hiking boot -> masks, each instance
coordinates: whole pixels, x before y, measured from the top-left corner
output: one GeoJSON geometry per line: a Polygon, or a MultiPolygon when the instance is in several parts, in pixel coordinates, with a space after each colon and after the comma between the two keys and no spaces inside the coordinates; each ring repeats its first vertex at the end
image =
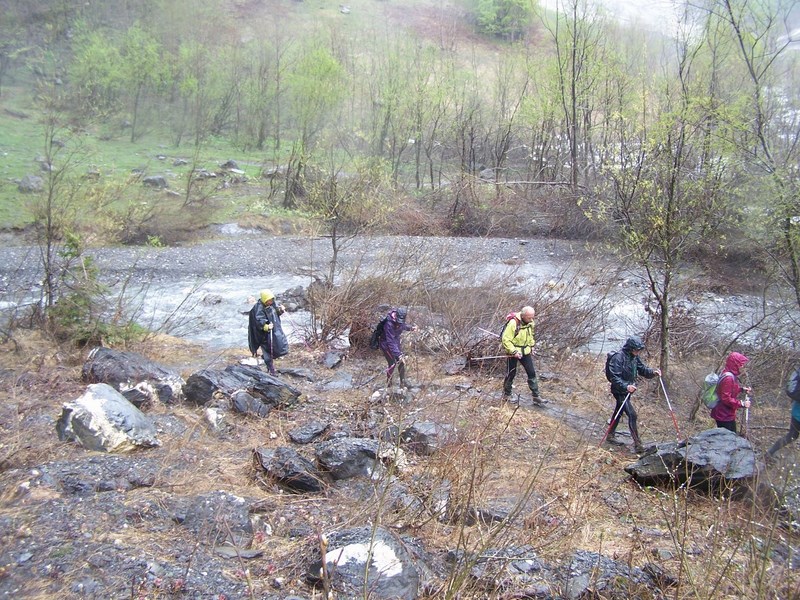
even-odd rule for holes
{"type": "Polygon", "coordinates": [[[531,397],[531,401],[534,406],[538,406],[540,407],[545,405],[546,403],[540,396],[536,395],[531,397]]]}
{"type": "Polygon", "coordinates": [[[642,454],[646,452],[646,448],[640,443],[636,443],[634,446],[634,452],[637,454],[642,454]]]}
{"type": "Polygon", "coordinates": [[[616,433],[612,433],[607,436],[606,441],[610,444],[616,446],[623,446],[625,445],[623,441],[622,441],[617,437],[616,433]]]}

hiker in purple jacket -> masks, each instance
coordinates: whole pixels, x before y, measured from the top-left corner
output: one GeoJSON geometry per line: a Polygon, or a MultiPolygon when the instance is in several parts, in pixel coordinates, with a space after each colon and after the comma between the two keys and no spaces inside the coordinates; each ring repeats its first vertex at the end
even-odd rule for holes
{"type": "Polygon", "coordinates": [[[387,315],[380,340],[379,347],[388,363],[387,374],[387,385],[390,384],[395,368],[399,374],[401,387],[411,387],[410,382],[406,379],[405,358],[402,351],[400,338],[403,332],[416,330],[416,326],[406,325],[407,309],[403,308],[392,309],[387,315]]]}

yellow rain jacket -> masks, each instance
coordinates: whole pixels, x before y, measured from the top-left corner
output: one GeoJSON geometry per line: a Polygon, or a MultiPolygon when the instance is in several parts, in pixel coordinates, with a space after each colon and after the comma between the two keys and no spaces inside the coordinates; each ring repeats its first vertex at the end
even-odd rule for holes
{"type": "Polygon", "coordinates": [[[501,337],[501,344],[503,349],[508,355],[512,355],[519,351],[524,355],[530,354],[535,343],[534,334],[534,320],[527,324],[522,321],[520,312],[513,313],[513,317],[508,320],[503,330],[501,337]]]}

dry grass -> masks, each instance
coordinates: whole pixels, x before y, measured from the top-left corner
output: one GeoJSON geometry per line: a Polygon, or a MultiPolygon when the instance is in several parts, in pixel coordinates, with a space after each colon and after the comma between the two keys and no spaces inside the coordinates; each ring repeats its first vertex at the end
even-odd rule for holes
{"type": "MultiPolygon", "coordinates": [[[[323,394],[307,387],[300,404],[290,411],[275,411],[266,420],[229,416],[233,430],[222,437],[209,430],[199,408],[155,406],[148,411],[155,417],[169,417],[183,425],[180,433],[162,435],[163,446],[140,455],[161,465],[154,486],[124,493],[129,511],[143,517],[123,532],[92,511],[92,501],[86,502],[82,512],[94,541],[134,548],[144,556],[169,563],[173,547],[191,548],[203,539],[178,526],[153,530],[147,512],[172,505],[176,500],[220,490],[254,500],[260,524],[252,545],[266,554],[257,566],[249,565],[250,589],[263,594],[276,574],[301,587],[302,564],[315,550],[314,532],[378,521],[419,537],[429,550],[460,548],[476,553],[492,547],[531,545],[541,557],[557,563],[577,549],[595,551],[639,567],[653,560],[683,582],[675,597],[728,598],[751,596],[756,589],[789,590],[795,577],[778,559],[758,578],[757,539],[772,530],[784,544],[794,542],[790,533],[774,528],[773,515],[744,500],[711,498],[682,490],[640,489],[621,469],[634,457],[597,446],[612,405],[602,373],[602,356],[577,355],[539,360],[538,369],[555,375],[542,383],[542,393],[555,402],[545,412],[499,402],[500,378],[474,373],[443,377],[437,357],[414,356],[409,375],[429,387],[409,404],[390,400],[370,402],[371,389],[323,394]],[[388,495],[388,480],[333,487],[324,495],[304,497],[282,493],[253,469],[252,448],[291,445],[287,432],[312,418],[330,420],[335,428],[375,432],[391,424],[428,420],[451,425],[454,434],[450,442],[430,458],[409,454],[406,468],[391,473],[423,497],[447,482],[456,514],[471,507],[507,503],[513,515],[511,523],[463,525],[457,518],[449,521],[397,508],[388,495]],[[310,533],[300,537],[288,535],[294,527],[310,533]]],[[[7,545],[28,535],[48,537],[32,517],[42,503],[59,503],[61,493],[43,486],[22,497],[18,491],[31,469],[55,460],[81,460],[87,453],[76,445],[57,442],[52,425],[62,402],[80,395],[79,361],[33,337],[20,341],[21,350],[1,354],[8,383],[0,394],[3,418],[0,514],[14,522],[30,522],[3,537],[7,545]]],[[[655,382],[646,383],[637,402],[643,436],[651,441],[674,439],[675,431],[655,382]]],[[[157,337],[136,350],[175,366],[190,365],[198,353],[196,347],[157,337]]],[[[780,432],[760,428],[785,419],[785,410],[765,408],[752,413],[751,437],[762,450],[780,432]]],[[[687,423],[687,399],[671,398],[685,435],[709,427],[709,422],[687,423]]],[[[282,364],[315,368],[318,352],[294,350],[282,364]]],[[[456,571],[448,584],[451,590],[461,589],[462,597],[485,597],[456,571]]],[[[32,583],[25,593],[32,598],[47,598],[47,584],[32,583]]],[[[380,360],[376,354],[364,363],[352,362],[347,369],[372,369],[380,360]]],[[[216,357],[219,368],[243,357],[232,351],[216,357]]],[[[227,574],[231,581],[245,581],[245,570],[233,566],[227,574]]],[[[60,575],[65,582],[78,580],[82,566],[60,575]]],[[[74,551],[53,546],[51,553],[74,551]]],[[[787,456],[796,455],[796,449],[786,448],[787,456]]],[[[515,389],[525,388],[520,376],[515,389]]],[[[299,451],[311,457],[309,447],[299,451]]]]}

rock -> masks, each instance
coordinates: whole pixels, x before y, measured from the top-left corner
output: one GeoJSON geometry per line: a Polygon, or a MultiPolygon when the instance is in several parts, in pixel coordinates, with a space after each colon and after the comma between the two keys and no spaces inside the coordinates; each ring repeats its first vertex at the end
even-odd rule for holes
{"type": "Polygon", "coordinates": [[[221,546],[227,542],[237,547],[249,547],[252,540],[253,530],[249,509],[249,504],[246,499],[223,491],[217,491],[189,499],[188,507],[176,509],[174,520],[186,527],[197,536],[198,541],[215,546],[221,546]]]}
{"type": "Polygon", "coordinates": [[[288,312],[294,312],[298,310],[303,310],[308,308],[309,304],[307,289],[299,285],[288,289],[280,295],[285,307],[288,312]]]}
{"type": "Polygon", "coordinates": [[[115,350],[108,348],[99,347],[92,350],[82,368],[81,377],[85,383],[106,383],[125,393],[130,390],[137,390],[130,395],[135,398],[140,394],[146,396],[151,402],[159,400],[165,403],[176,402],[183,398],[184,381],[178,372],[160,365],[136,353],[115,350]]]}
{"type": "Polygon", "coordinates": [[[486,181],[495,181],[496,177],[496,172],[494,168],[485,168],[479,172],[479,179],[486,181]]]}
{"type": "Polygon", "coordinates": [[[328,549],[322,560],[315,561],[310,567],[308,576],[311,581],[318,582],[323,560],[326,564],[333,588],[344,598],[355,598],[363,596],[363,590],[369,590],[369,597],[374,599],[411,600],[418,597],[420,593],[420,574],[416,567],[406,544],[383,527],[374,528],[367,526],[327,534],[328,549]]]}
{"type": "Polygon", "coordinates": [[[443,370],[446,375],[455,375],[461,373],[465,369],[467,361],[465,357],[461,356],[456,356],[445,362],[443,366],[443,370]]]}
{"type": "Polygon", "coordinates": [[[319,444],[316,449],[316,458],[321,468],[329,472],[334,479],[343,479],[360,476],[371,477],[375,471],[380,470],[382,466],[378,458],[379,442],[362,438],[342,438],[332,440],[319,444]]]}
{"type": "Polygon", "coordinates": [[[204,405],[213,400],[215,394],[219,393],[230,398],[236,393],[243,390],[252,396],[271,407],[277,407],[286,408],[292,406],[300,395],[299,391],[273,376],[267,374],[256,367],[251,367],[237,364],[226,367],[223,371],[209,370],[203,370],[193,374],[187,379],[183,392],[188,402],[198,405],[204,405]]]}
{"type": "Polygon", "coordinates": [[[578,599],[593,597],[616,597],[635,598],[652,597],[656,587],[652,579],[641,569],[608,558],[599,554],[583,550],[576,550],[565,574],[565,598],[578,599]]]}
{"type": "Polygon", "coordinates": [[[448,425],[443,425],[428,421],[414,423],[405,428],[400,437],[402,443],[408,446],[410,450],[419,455],[427,456],[431,455],[444,446],[452,435],[452,428],[448,425]]]}
{"type": "Polygon", "coordinates": [[[311,370],[303,368],[283,367],[277,367],[278,374],[285,375],[299,379],[304,379],[309,382],[313,382],[317,379],[314,374],[311,370]]]}
{"type": "Polygon", "coordinates": [[[164,189],[168,187],[167,181],[164,175],[152,175],[143,178],[142,181],[143,185],[150,187],[161,189],[164,189]]]}
{"type": "Polygon", "coordinates": [[[337,367],[342,363],[343,357],[342,353],[333,351],[325,352],[321,360],[322,363],[326,368],[333,369],[337,367]]]}
{"type": "Polygon", "coordinates": [[[656,452],[643,457],[636,462],[625,467],[626,471],[638,482],[643,485],[670,485],[688,483],[693,487],[715,488],[724,480],[728,482],[746,482],[757,474],[757,465],[755,453],[749,441],[723,428],[715,428],[701,432],[684,442],[673,442],[657,445],[656,452]]]}
{"type": "Polygon", "coordinates": [[[329,381],[322,386],[324,390],[330,391],[341,390],[348,390],[353,388],[353,377],[351,373],[339,373],[335,378],[329,381]]]}
{"type": "Polygon", "coordinates": [[[22,193],[36,193],[41,192],[44,188],[44,182],[43,178],[38,176],[29,174],[24,176],[18,183],[18,191],[22,193]]]}
{"type": "Polygon", "coordinates": [[[60,461],[44,464],[38,470],[40,474],[35,481],[37,486],[49,485],[67,494],[79,496],[91,496],[98,493],[113,491],[128,491],[139,488],[148,488],[153,486],[159,473],[164,474],[163,465],[156,460],[145,459],[137,455],[87,454],[85,459],[75,458],[68,461],[60,461]]]}
{"type": "Polygon", "coordinates": [[[56,425],[59,439],[67,441],[77,441],[89,449],[110,452],[126,452],[141,447],[159,446],[155,428],[146,416],[109,385],[101,383],[89,385],[85,394],[74,401],[63,405],[62,413],[56,425]]]}
{"type": "Polygon", "coordinates": [[[329,429],[331,423],[325,422],[313,421],[295,429],[287,433],[292,441],[298,444],[307,444],[309,443],[329,429]]]}
{"type": "Polygon", "coordinates": [[[255,397],[243,390],[237,390],[231,397],[231,405],[234,412],[262,417],[267,417],[273,407],[267,404],[255,397]]]}
{"type": "Polygon", "coordinates": [[[283,488],[289,491],[298,493],[323,491],[325,487],[323,476],[312,463],[303,457],[292,448],[281,447],[274,449],[256,449],[254,452],[256,460],[264,471],[283,488]]]}
{"type": "Polygon", "coordinates": [[[219,166],[221,169],[230,170],[239,170],[239,167],[237,163],[233,160],[229,160],[219,166]]]}

